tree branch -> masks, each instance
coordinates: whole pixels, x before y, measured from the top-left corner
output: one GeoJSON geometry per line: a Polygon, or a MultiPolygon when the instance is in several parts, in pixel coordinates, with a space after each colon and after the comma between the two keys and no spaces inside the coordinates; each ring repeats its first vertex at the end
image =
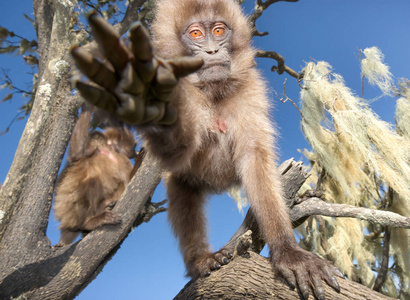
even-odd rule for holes
{"type": "Polygon", "coordinates": [[[268,51],[258,50],[255,56],[255,57],[266,58],[270,58],[275,60],[278,62],[278,66],[272,66],[271,70],[273,72],[277,71],[280,76],[284,72],[288,73],[288,74],[297,79],[300,80],[303,78],[303,73],[299,73],[297,72],[285,65],[285,61],[283,56],[279,54],[274,51],[268,51]]]}
{"type": "Polygon", "coordinates": [[[126,10],[125,15],[122,21],[114,26],[115,30],[121,35],[122,35],[129,29],[131,24],[136,21],[138,20],[138,13],[142,6],[146,1],[147,0],[133,0],[135,1],[130,1],[130,3],[126,10]]]}
{"type": "Polygon", "coordinates": [[[333,217],[350,217],[371,222],[375,224],[400,228],[410,228],[410,217],[405,217],[393,212],[376,210],[348,205],[328,203],[319,198],[311,198],[297,205],[296,205],[290,210],[290,214],[292,221],[313,215],[319,215],[333,217]]]}
{"type": "Polygon", "coordinates": [[[253,29],[253,36],[264,36],[268,34],[269,33],[265,32],[262,33],[256,30],[256,20],[262,15],[263,11],[267,9],[269,6],[273,4],[281,1],[288,2],[297,2],[300,0],[268,0],[264,2],[261,0],[257,0],[255,8],[253,13],[248,19],[253,29]]]}
{"type": "Polygon", "coordinates": [[[380,292],[381,289],[387,277],[389,260],[389,253],[390,243],[391,231],[390,229],[387,225],[385,229],[385,234],[383,242],[383,251],[381,265],[376,279],[373,288],[374,291],[380,292]]]}
{"type": "MultiPolygon", "coordinates": [[[[296,300],[304,299],[296,289],[292,290],[280,279],[276,278],[269,259],[259,255],[250,251],[244,255],[235,257],[229,264],[222,266],[220,270],[213,271],[209,277],[204,277],[194,281],[191,280],[180,292],[173,300],[179,300],[188,299],[192,300],[209,299],[238,299],[275,300],[279,299],[296,300]]],[[[350,300],[387,299],[393,299],[382,294],[376,292],[358,283],[345,279],[338,278],[341,291],[338,293],[327,285],[324,285],[326,299],[350,300]]],[[[315,299],[312,295],[308,299],[315,299]]]]}

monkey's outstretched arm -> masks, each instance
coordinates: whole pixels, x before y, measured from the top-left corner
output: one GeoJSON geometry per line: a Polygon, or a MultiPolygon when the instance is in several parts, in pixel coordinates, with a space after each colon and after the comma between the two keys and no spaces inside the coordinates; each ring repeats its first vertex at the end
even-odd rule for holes
{"type": "Polygon", "coordinates": [[[91,13],[88,18],[95,39],[109,62],[110,66],[97,60],[90,54],[79,47],[73,47],[72,53],[79,69],[95,84],[88,84],[80,81],[75,85],[83,97],[89,102],[107,111],[127,123],[138,125],[149,123],[154,123],[166,125],[174,123],[176,119],[176,111],[169,103],[172,99],[174,90],[178,83],[178,79],[198,70],[203,64],[202,59],[193,57],[184,57],[168,60],[163,60],[154,56],[148,32],[139,22],[132,25],[129,34],[129,45],[127,46],[120,40],[120,36],[116,33],[112,26],[95,13],[91,13]]]}

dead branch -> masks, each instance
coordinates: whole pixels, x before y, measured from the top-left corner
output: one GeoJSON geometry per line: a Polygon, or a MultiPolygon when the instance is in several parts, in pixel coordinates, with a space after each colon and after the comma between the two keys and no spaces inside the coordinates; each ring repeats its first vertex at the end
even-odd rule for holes
{"type": "Polygon", "coordinates": [[[387,277],[388,272],[389,256],[390,238],[391,234],[391,230],[388,226],[385,229],[385,234],[383,242],[383,250],[381,266],[374,284],[373,289],[374,290],[378,292],[380,292],[381,289],[387,277]]]}
{"type": "Polygon", "coordinates": [[[299,73],[297,72],[285,65],[285,60],[283,56],[274,51],[268,51],[258,50],[255,56],[256,57],[266,58],[270,58],[276,60],[278,63],[278,65],[271,68],[272,72],[276,72],[281,75],[284,72],[288,73],[291,76],[295,78],[299,81],[303,78],[303,73],[299,73]]]}
{"type": "Polygon", "coordinates": [[[410,229],[410,218],[402,216],[396,213],[352,206],[353,205],[336,204],[328,203],[319,198],[311,198],[299,204],[294,206],[290,211],[291,220],[298,220],[304,217],[315,215],[319,215],[333,217],[349,217],[367,221],[384,226],[389,226],[397,228],[405,228],[410,229]]]}
{"type": "Polygon", "coordinates": [[[253,13],[249,18],[249,21],[254,30],[253,35],[256,36],[263,36],[269,34],[267,33],[261,33],[256,30],[256,26],[255,23],[258,18],[262,15],[263,11],[267,9],[269,6],[273,4],[281,1],[290,2],[297,2],[300,0],[268,0],[264,2],[261,0],[257,0],[256,3],[255,9],[253,13]]]}
{"type": "Polygon", "coordinates": [[[287,78],[285,78],[285,80],[283,84],[283,95],[285,98],[279,96],[275,90],[275,92],[277,97],[282,103],[286,103],[287,101],[291,102],[293,106],[297,109],[300,114],[302,119],[304,118],[302,112],[293,100],[289,98],[286,94],[286,86],[287,78]]]}

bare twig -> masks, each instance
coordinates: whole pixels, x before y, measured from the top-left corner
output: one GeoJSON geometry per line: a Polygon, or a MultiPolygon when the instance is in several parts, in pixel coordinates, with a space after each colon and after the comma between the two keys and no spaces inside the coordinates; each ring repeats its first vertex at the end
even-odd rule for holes
{"type": "MultiPolygon", "coordinates": [[[[283,1],[288,2],[297,2],[300,0],[268,0],[264,2],[261,0],[257,0],[254,13],[249,17],[249,21],[254,30],[254,35],[258,36],[260,34],[256,29],[255,23],[257,19],[261,16],[264,10],[265,10],[271,5],[277,2],[283,1]]],[[[262,35],[265,35],[269,33],[267,33],[262,33],[262,35]]]]}
{"type": "Polygon", "coordinates": [[[284,99],[283,97],[279,97],[275,90],[276,95],[278,98],[282,103],[286,103],[287,101],[291,102],[296,109],[297,109],[300,114],[303,120],[303,118],[304,118],[302,113],[298,106],[297,106],[295,102],[286,95],[286,86],[287,78],[286,78],[283,84],[283,90],[284,88],[283,95],[286,98],[284,99]]]}
{"type": "Polygon", "coordinates": [[[379,271],[373,287],[373,290],[380,292],[381,288],[387,277],[388,270],[389,256],[389,250],[390,242],[391,230],[386,225],[385,232],[383,243],[383,254],[380,269],[379,271]]]}
{"type": "Polygon", "coordinates": [[[284,72],[288,73],[288,74],[297,79],[300,80],[303,78],[303,73],[299,73],[297,72],[285,65],[285,61],[282,55],[279,54],[274,51],[268,51],[258,50],[255,56],[256,57],[266,58],[270,58],[275,60],[278,62],[278,66],[273,66],[271,70],[274,72],[274,71],[279,72],[277,73],[281,75],[284,72]]]}

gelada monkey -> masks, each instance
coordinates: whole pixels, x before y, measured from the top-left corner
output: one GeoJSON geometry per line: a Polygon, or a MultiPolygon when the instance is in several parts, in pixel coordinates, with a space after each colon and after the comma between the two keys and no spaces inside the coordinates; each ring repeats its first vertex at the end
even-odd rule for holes
{"type": "Polygon", "coordinates": [[[60,222],[61,237],[58,246],[62,246],[72,243],[80,232],[84,233],[94,230],[103,225],[114,225],[120,223],[120,217],[111,209],[120,197],[132,176],[133,167],[130,158],[134,158],[136,142],[133,135],[129,130],[119,127],[109,127],[102,132],[96,131],[89,133],[89,129],[91,118],[91,112],[86,109],[81,114],[75,126],[71,139],[68,157],[68,163],[57,182],[55,197],[55,216],[60,222]]]}
{"type": "Polygon", "coordinates": [[[275,273],[285,278],[291,287],[298,286],[303,296],[308,299],[310,286],[319,300],[324,298],[323,280],[335,289],[340,290],[335,276],[341,276],[340,272],[328,262],[300,248],[295,239],[281,190],[281,183],[275,163],[275,131],[269,120],[269,103],[265,83],[254,66],[255,51],[251,45],[251,30],[238,4],[232,0],[158,0],[157,4],[156,17],[152,27],[152,45],[149,35],[139,23],[132,25],[129,34],[129,44],[125,46],[112,28],[93,12],[88,18],[93,31],[93,36],[113,68],[107,67],[78,46],[72,52],[79,69],[98,86],[77,82],[77,88],[86,100],[97,106],[106,110],[127,123],[135,125],[144,138],[148,150],[158,157],[167,171],[166,184],[169,201],[169,218],[180,245],[189,276],[194,278],[207,275],[213,270],[228,262],[232,255],[227,248],[213,253],[209,250],[203,205],[208,194],[223,191],[233,186],[241,185],[249,198],[251,206],[270,249],[270,257],[275,273]]]}

